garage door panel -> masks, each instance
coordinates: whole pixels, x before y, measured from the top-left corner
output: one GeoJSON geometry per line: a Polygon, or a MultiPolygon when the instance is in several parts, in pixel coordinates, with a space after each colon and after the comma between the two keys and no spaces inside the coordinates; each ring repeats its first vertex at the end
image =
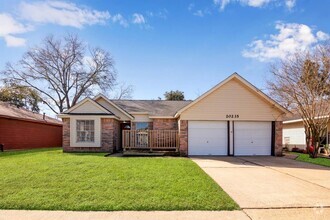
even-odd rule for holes
{"type": "Polygon", "coordinates": [[[188,121],[188,155],[227,155],[227,122],[223,121],[188,121]]]}
{"type": "Polygon", "coordinates": [[[271,155],[271,122],[235,122],[234,127],[234,154],[238,156],[253,155],[271,155]]]}
{"type": "Polygon", "coordinates": [[[227,122],[225,121],[189,121],[188,126],[189,128],[194,129],[202,128],[203,130],[204,128],[211,129],[216,129],[220,128],[225,129],[227,128],[227,122]]]}

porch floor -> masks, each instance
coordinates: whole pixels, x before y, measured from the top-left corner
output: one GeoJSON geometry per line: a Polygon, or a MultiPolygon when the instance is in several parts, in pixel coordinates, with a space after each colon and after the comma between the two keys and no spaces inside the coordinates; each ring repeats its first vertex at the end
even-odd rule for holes
{"type": "Polygon", "coordinates": [[[129,157],[130,155],[131,157],[138,156],[148,156],[152,157],[157,156],[179,156],[179,152],[171,151],[145,151],[129,150],[125,150],[122,155],[125,156],[129,157]]]}

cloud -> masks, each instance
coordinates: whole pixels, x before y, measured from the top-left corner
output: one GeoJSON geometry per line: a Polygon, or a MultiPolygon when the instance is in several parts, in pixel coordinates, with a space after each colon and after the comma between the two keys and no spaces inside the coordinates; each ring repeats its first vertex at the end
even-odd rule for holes
{"type": "Polygon", "coordinates": [[[88,8],[84,7],[80,7],[75,4],[61,1],[39,1],[30,3],[22,2],[19,6],[20,15],[25,19],[31,21],[41,23],[50,23],[59,25],[64,26],[69,26],[77,28],[81,28],[87,25],[99,24],[103,24],[112,17],[108,11],[104,11],[92,10],[88,8]]]}
{"type": "Polygon", "coordinates": [[[122,26],[124,27],[128,27],[129,25],[127,20],[120,14],[115,14],[117,15],[112,16],[112,22],[114,23],[118,23],[122,26]]]}
{"type": "Polygon", "coordinates": [[[146,22],[146,21],[143,15],[138,13],[134,13],[133,16],[132,23],[135,24],[145,24],[146,22]]]}
{"type": "Polygon", "coordinates": [[[193,12],[193,15],[200,17],[204,17],[206,15],[211,15],[211,11],[207,8],[202,10],[195,10],[197,11],[193,12]]]}
{"type": "Polygon", "coordinates": [[[201,17],[201,18],[205,16],[206,15],[210,15],[212,14],[209,8],[207,7],[203,9],[198,9],[195,5],[194,3],[190,3],[187,8],[189,12],[191,12],[194,16],[201,17]]]}
{"type": "Polygon", "coordinates": [[[245,5],[253,7],[262,7],[267,4],[271,1],[274,1],[272,0],[214,0],[214,4],[221,7],[219,8],[222,10],[224,10],[227,5],[234,2],[238,2],[242,4],[243,5],[245,5]]]}
{"type": "Polygon", "coordinates": [[[319,31],[314,34],[312,29],[308,26],[303,24],[291,23],[282,23],[280,22],[275,25],[275,29],[278,30],[278,34],[272,35],[267,36],[268,40],[255,40],[248,45],[248,49],[243,50],[242,55],[245,57],[258,59],[260,61],[267,61],[278,58],[283,59],[299,50],[304,50],[314,46],[322,41],[329,39],[329,34],[319,31]]]}
{"type": "Polygon", "coordinates": [[[4,35],[4,39],[5,41],[7,46],[10,47],[16,47],[25,46],[26,42],[27,41],[23,38],[15,37],[10,35],[6,35],[5,37],[4,35]]]}
{"type": "Polygon", "coordinates": [[[197,11],[192,14],[199,17],[204,17],[204,14],[202,10],[197,10],[197,11]]]}
{"type": "Polygon", "coordinates": [[[191,11],[195,6],[195,4],[194,3],[190,3],[188,6],[188,11],[191,11]]]}
{"type": "Polygon", "coordinates": [[[119,13],[112,16],[108,11],[100,11],[91,9],[84,6],[79,6],[73,3],[69,3],[64,1],[44,1],[26,2],[22,1],[17,7],[19,16],[14,17],[10,14],[6,13],[0,13],[0,35],[5,41],[7,46],[12,47],[24,46],[26,42],[24,38],[15,36],[29,32],[36,28],[40,24],[52,24],[77,28],[82,28],[89,25],[105,24],[108,20],[113,23],[117,23],[124,27],[129,27],[129,22],[119,13]]]}
{"type": "Polygon", "coordinates": [[[317,38],[321,41],[329,40],[330,38],[330,36],[327,34],[321,31],[318,31],[316,34],[317,38]]]}
{"type": "Polygon", "coordinates": [[[168,13],[167,8],[166,10],[165,8],[161,10],[156,12],[148,11],[146,13],[147,16],[150,17],[155,17],[160,18],[164,20],[166,20],[168,15],[168,13]]]}
{"type": "Polygon", "coordinates": [[[286,7],[290,10],[296,5],[296,0],[286,0],[285,3],[286,7]]]}
{"type": "Polygon", "coordinates": [[[284,5],[290,10],[295,6],[296,2],[296,0],[213,0],[214,5],[215,5],[221,9],[219,10],[224,10],[227,5],[231,3],[235,3],[237,2],[243,5],[252,7],[259,8],[263,7],[271,3],[281,3],[277,5],[284,5]]]}
{"type": "Polygon", "coordinates": [[[33,28],[30,26],[28,26],[20,23],[16,20],[10,15],[5,13],[0,13],[0,19],[1,23],[0,28],[0,37],[2,37],[5,41],[7,46],[9,47],[13,47],[24,46],[26,41],[25,40],[25,39],[13,36],[13,35],[17,34],[21,34],[29,31],[33,28]]]}

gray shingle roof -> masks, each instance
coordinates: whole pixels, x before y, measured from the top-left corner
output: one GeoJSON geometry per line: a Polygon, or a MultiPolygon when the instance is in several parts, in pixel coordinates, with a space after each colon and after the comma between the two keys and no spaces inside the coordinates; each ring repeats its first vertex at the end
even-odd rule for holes
{"type": "Polygon", "coordinates": [[[147,112],[151,116],[174,116],[176,112],[186,106],[192,102],[191,100],[183,101],[177,101],[157,100],[110,100],[127,112],[147,112]]]}
{"type": "Polygon", "coordinates": [[[294,113],[296,114],[287,115],[283,117],[283,121],[289,121],[294,120],[301,119],[301,117],[298,113],[294,113]]]}
{"type": "Polygon", "coordinates": [[[19,120],[23,120],[36,121],[43,123],[50,123],[57,124],[61,125],[62,123],[61,121],[47,116],[46,115],[44,120],[43,117],[43,115],[27,110],[23,108],[18,108],[15,106],[13,106],[8,103],[4,102],[0,102],[0,119],[1,117],[10,118],[14,118],[19,120]]]}

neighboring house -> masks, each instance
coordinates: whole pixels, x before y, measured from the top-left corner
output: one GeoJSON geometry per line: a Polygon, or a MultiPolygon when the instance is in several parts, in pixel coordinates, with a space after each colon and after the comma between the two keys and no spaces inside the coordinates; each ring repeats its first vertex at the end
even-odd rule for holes
{"type": "Polygon", "coordinates": [[[136,100],[110,100],[102,95],[98,95],[94,99],[86,98],[68,110],[59,115],[63,122],[63,151],[68,152],[77,152],[81,151],[96,152],[113,152],[122,148],[126,150],[137,149],[167,150],[176,149],[182,156],[203,155],[280,155],[282,151],[282,118],[288,111],[240,76],[235,73],[195,100],[191,101],[136,100]]]}
{"type": "Polygon", "coordinates": [[[9,104],[4,102],[0,102],[0,144],[4,144],[4,150],[21,149],[45,148],[50,147],[60,147],[62,144],[62,122],[53,118],[43,115],[29,111],[23,108],[18,108],[9,104]]]}
{"type": "MultiPolygon", "coordinates": [[[[291,117],[286,119],[283,123],[283,146],[285,146],[290,150],[295,147],[301,149],[306,149],[306,138],[305,129],[303,124],[303,120],[298,115],[294,115],[291,117]]],[[[321,137],[321,145],[329,144],[330,138],[330,122],[327,127],[326,135],[323,137],[321,137]]]]}

